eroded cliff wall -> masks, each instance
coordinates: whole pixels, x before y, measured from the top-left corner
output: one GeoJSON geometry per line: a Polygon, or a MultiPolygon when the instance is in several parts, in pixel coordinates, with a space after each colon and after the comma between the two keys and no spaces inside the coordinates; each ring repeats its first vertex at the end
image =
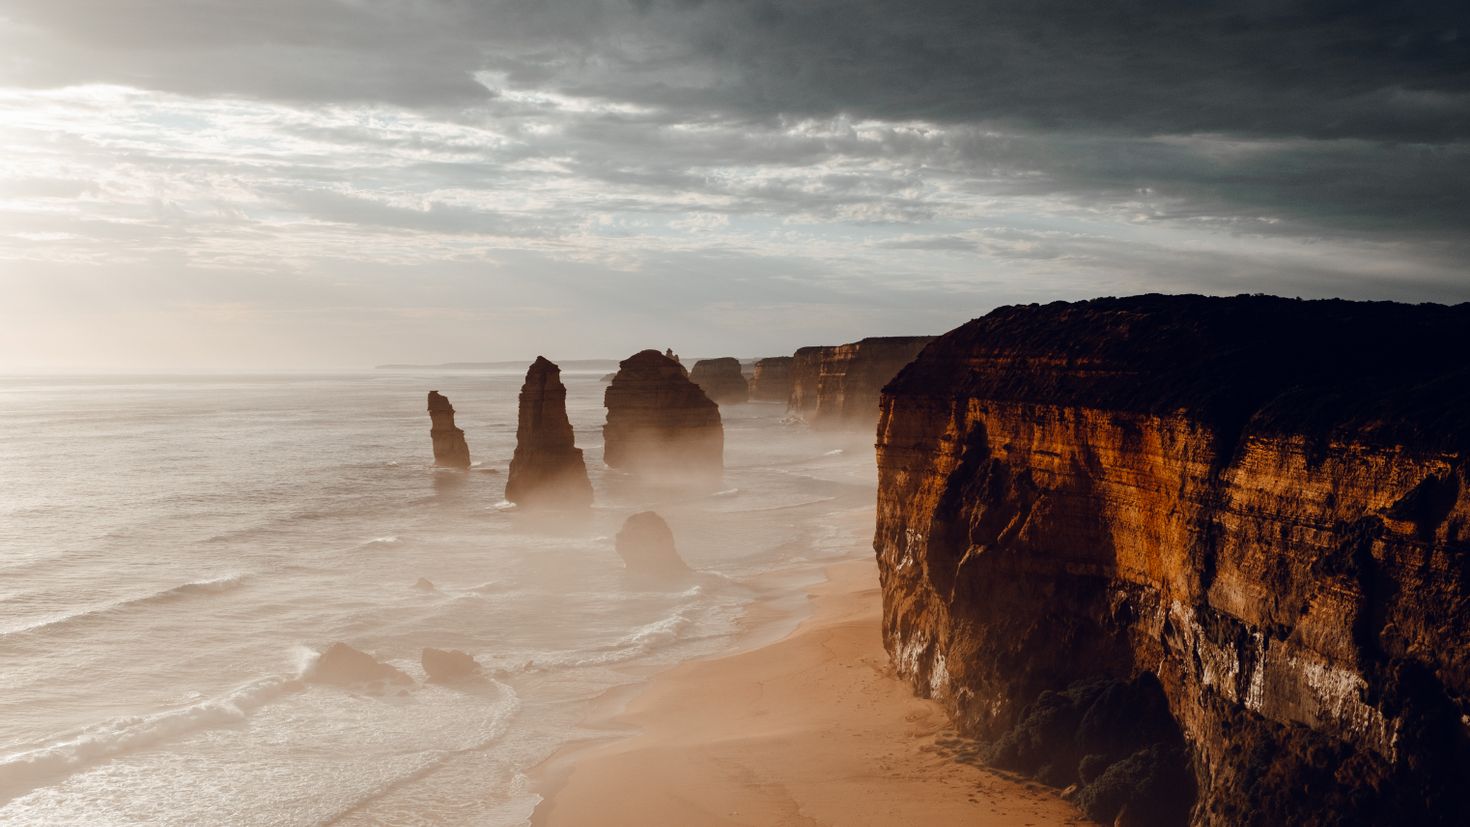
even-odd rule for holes
{"type": "Polygon", "coordinates": [[[794,355],[791,368],[792,390],[789,408],[816,428],[870,428],[878,416],[881,389],[934,337],[874,337],[843,345],[800,348],[794,355]]]}
{"type": "MultiPolygon", "coordinates": [[[[1197,824],[1458,823],[1470,784],[1470,415],[1470,307],[1150,296],[1000,309],[937,340],[885,389],[878,428],[879,496],[875,543],[884,591],[884,639],[899,669],[922,693],[944,700],[966,731],[1016,746],[1015,728],[1058,706],[1056,692],[1095,680],[1146,680],[1159,687],[1188,748],[1198,795],[1190,819],[1197,824]]],[[[1114,755],[1085,766],[1046,767],[1057,783],[1087,784],[1114,755]]]]}

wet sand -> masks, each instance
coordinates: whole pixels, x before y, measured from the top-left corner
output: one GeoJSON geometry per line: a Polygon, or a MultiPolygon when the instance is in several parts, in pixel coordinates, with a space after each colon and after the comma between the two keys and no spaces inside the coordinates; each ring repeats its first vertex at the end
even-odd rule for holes
{"type": "Polygon", "coordinates": [[[731,656],[688,663],[658,675],[628,699],[626,693],[608,700],[609,710],[588,723],[625,734],[564,749],[536,770],[534,780],[543,799],[532,820],[537,827],[600,825],[975,825],[1033,827],[1091,823],[1050,788],[980,767],[968,743],[954,736],[939,705],[914,697],[908,685],[895,677],[880,639],[880,601],[875,563],[865,560],[830,567],[827,581],[811,590],[811,615],[792,634],[777,642],[731,656]]]}

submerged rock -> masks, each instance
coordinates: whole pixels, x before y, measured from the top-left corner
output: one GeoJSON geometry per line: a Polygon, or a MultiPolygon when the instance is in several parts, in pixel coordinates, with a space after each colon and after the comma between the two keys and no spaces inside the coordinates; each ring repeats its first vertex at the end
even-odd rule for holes
{"type": "Polygon", "coordinates": [[[723,470],[723,428],[718,406],[687,377],[681,365],[655,350],[645,350],[621,362],[617,375],[604,393],[607,417],[604,429],[604,460],[608,466],[627,470],[639,475],[673,481],[718,479],[723,470]]]}
{"type": "Polygon", "coordinates": [[[676,577],[690,574],[691,570],[677,552],[673,534],[666,522],[656,512],[646,511],[630,516],[616,536],[615,547],[630,572],[663,577],[676,577]]]}
{"type": "Polygon", "coordinates": [[[470,456],[463,430],[454,425],[454,409],[447,398],[435,391],[430,391],[428,395],[428,409],[431,419],[431,435],[435,465],[449,468],[468,469],[471,463],[470,456]]]}
{"type": "Polygon", "coordinates": [[[412,678],[402,671],[342,642],[335,642],[322,653],[304,676],[311,682],[344,686],[376,683],[413,684],[412,678]]]}
{"type": "Polygon", "coordinates": [[[414,584],[413,588],[423,591],[436,591],[436,586],[426,578],[419,578],[414,584]]]}
{"type": "Polygon", "coordinates": [[[427,647],[422,650],[421,664],[429,679],[436,682],[447,682],[474,677],[480,673],[480,666],[471,655],[459,650],[443,650],[427,647]]]}
{"type": "Polygon", "coordinates": [[[520,394],[516,448],[510,466],[505,495],[507,500],[523,506],[561,508],[585,508],[592,503],[593,493],[587,474],[582,451],[574,446],[574,435],[566,411],[566,389],[561,381],[559,367],[539,355],[528,371],[520,394]]]}
{"type": "Polygon", "coordinates": [[[740,361],[732,357],[698,360],[690,373],[690,379],[702,389],[709,398],[718,404],[736,404],[748,401],[749,388],[741,369],[740,361]]]}

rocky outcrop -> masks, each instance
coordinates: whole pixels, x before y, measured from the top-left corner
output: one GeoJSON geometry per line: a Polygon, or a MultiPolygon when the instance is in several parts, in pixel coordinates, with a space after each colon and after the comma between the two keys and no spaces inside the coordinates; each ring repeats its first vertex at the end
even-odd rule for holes
{"type": "Polygon", "coordinates": [[[304,676],[312,682],[343,686],[370,684],[410,684],[414,681],[404,672],[342,642],[336,642],[323,651],[304,676]]]}
{"type": "Polygon", "coordinates": [[[673,534],[665,521],[656,512],[646,511],[630,516],[616,536],[615,546],[628,571],[636,574],[659,577],[683,577],[692,572],[677,552],[673,534]]]}
{"type": "Polygon", "coordinates": [[[869,429],[878,418],[880,393],[884,386],[931,341],[934,337],[874,337],[843,345],[801,348],[795,353],[791,366],[790,412],[803,418],[815,428],[835,428],[869,429]]]}
{"type": "Polygon", "coordinates": [[[753,375],[749,384],[749,398],[754,401],[771,402],[786,402],[792,397],[792,369],[793,357],[768,357],[756,361],[753,375]]]}
{"type": "Polygon", "coordinates": [[[442,650],[426,646],[421,653],[421,665],[430,681],[442,683],[464,680],[477,676],[480,672],[480,666],[470,654],[457,650],[442,650]]]}
{"type": "Polygon", "coordinates": [[[436,466],[465,469],[470,467],[470,457],[463,431],[454,425],[454,409],[447,398],[435,391],[430,391],[428,395],[428,410],[431,420],[431,436],[436,466]]]}
{"type": "Polygon", "coordinates": [[[690,379],[701,388],[710,399],[720,405],[744,403],[748,401],[748,384],[742,372],[739,360],[731,357],[698,360],[689,374],[690,379]]]}
{"type": "Polygon", "coordinates": [[[878,428],[879,496],[875,540],[884,600],[884,640],[898,668],[920,692],[946,702],[963,729],[995,741],[995,760],[1035,771],[1055,784],[1080,784],[1079,800],[1099,819],[1158,805],[1172,761],[1188,768],[1199,793],[1187,818],[1195,824],[1449,824],[1462,817],[1470,784],[1470,320],[1470,307],[1147,296],[1070,304],[1001,308],[938,339],[887,387],[878,428]],[[1173,721],[1150,725],[1146,739],[1133,731],[1155,701],[1173,721]]]}
{"type": "Polygon", "coordinates": [[[718,407],[688,376],[678,362],[653,350],[645,350],[621,362],[619,372],[603,394],[608,415],[604,430],[604,458],[607,465],[659,480],[706,480],[720,477],[723,467],[723,429],[718,407]]]}
{"type": "Polygon", "coordinates": [[[527,507],[584,508],[591,504],[593,495],[581,450],[575,447],[573,431],[566,412],[566,390],[561,380],[558,366],[539,355],[528,370],[519,397],[517,444],[510,464],[505,494],[507,500],[527,507]]]}

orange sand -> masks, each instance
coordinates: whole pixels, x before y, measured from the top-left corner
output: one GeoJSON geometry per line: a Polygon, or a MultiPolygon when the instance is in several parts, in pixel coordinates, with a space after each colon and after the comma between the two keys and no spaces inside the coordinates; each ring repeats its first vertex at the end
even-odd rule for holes
{"type": "Polygon", "coordinates": [[[691,662],[655,677],[620,713],[603,723],[636,729],[629,737],[565,749],[537,770],[544,798],[532,821],[537,826],[782,825],[986,825],[994,827],[1089,824],[1076,809],[1045,787],[979,767],[964,743],[955,739],[938,704],[913,697],[908,685],[895,677],[880,641],[880,601],[874,562],[860,561],[832,567],[829,581],[813,590],[813,615],[789,637],[771,645],[720,659],[691,662]]]}

